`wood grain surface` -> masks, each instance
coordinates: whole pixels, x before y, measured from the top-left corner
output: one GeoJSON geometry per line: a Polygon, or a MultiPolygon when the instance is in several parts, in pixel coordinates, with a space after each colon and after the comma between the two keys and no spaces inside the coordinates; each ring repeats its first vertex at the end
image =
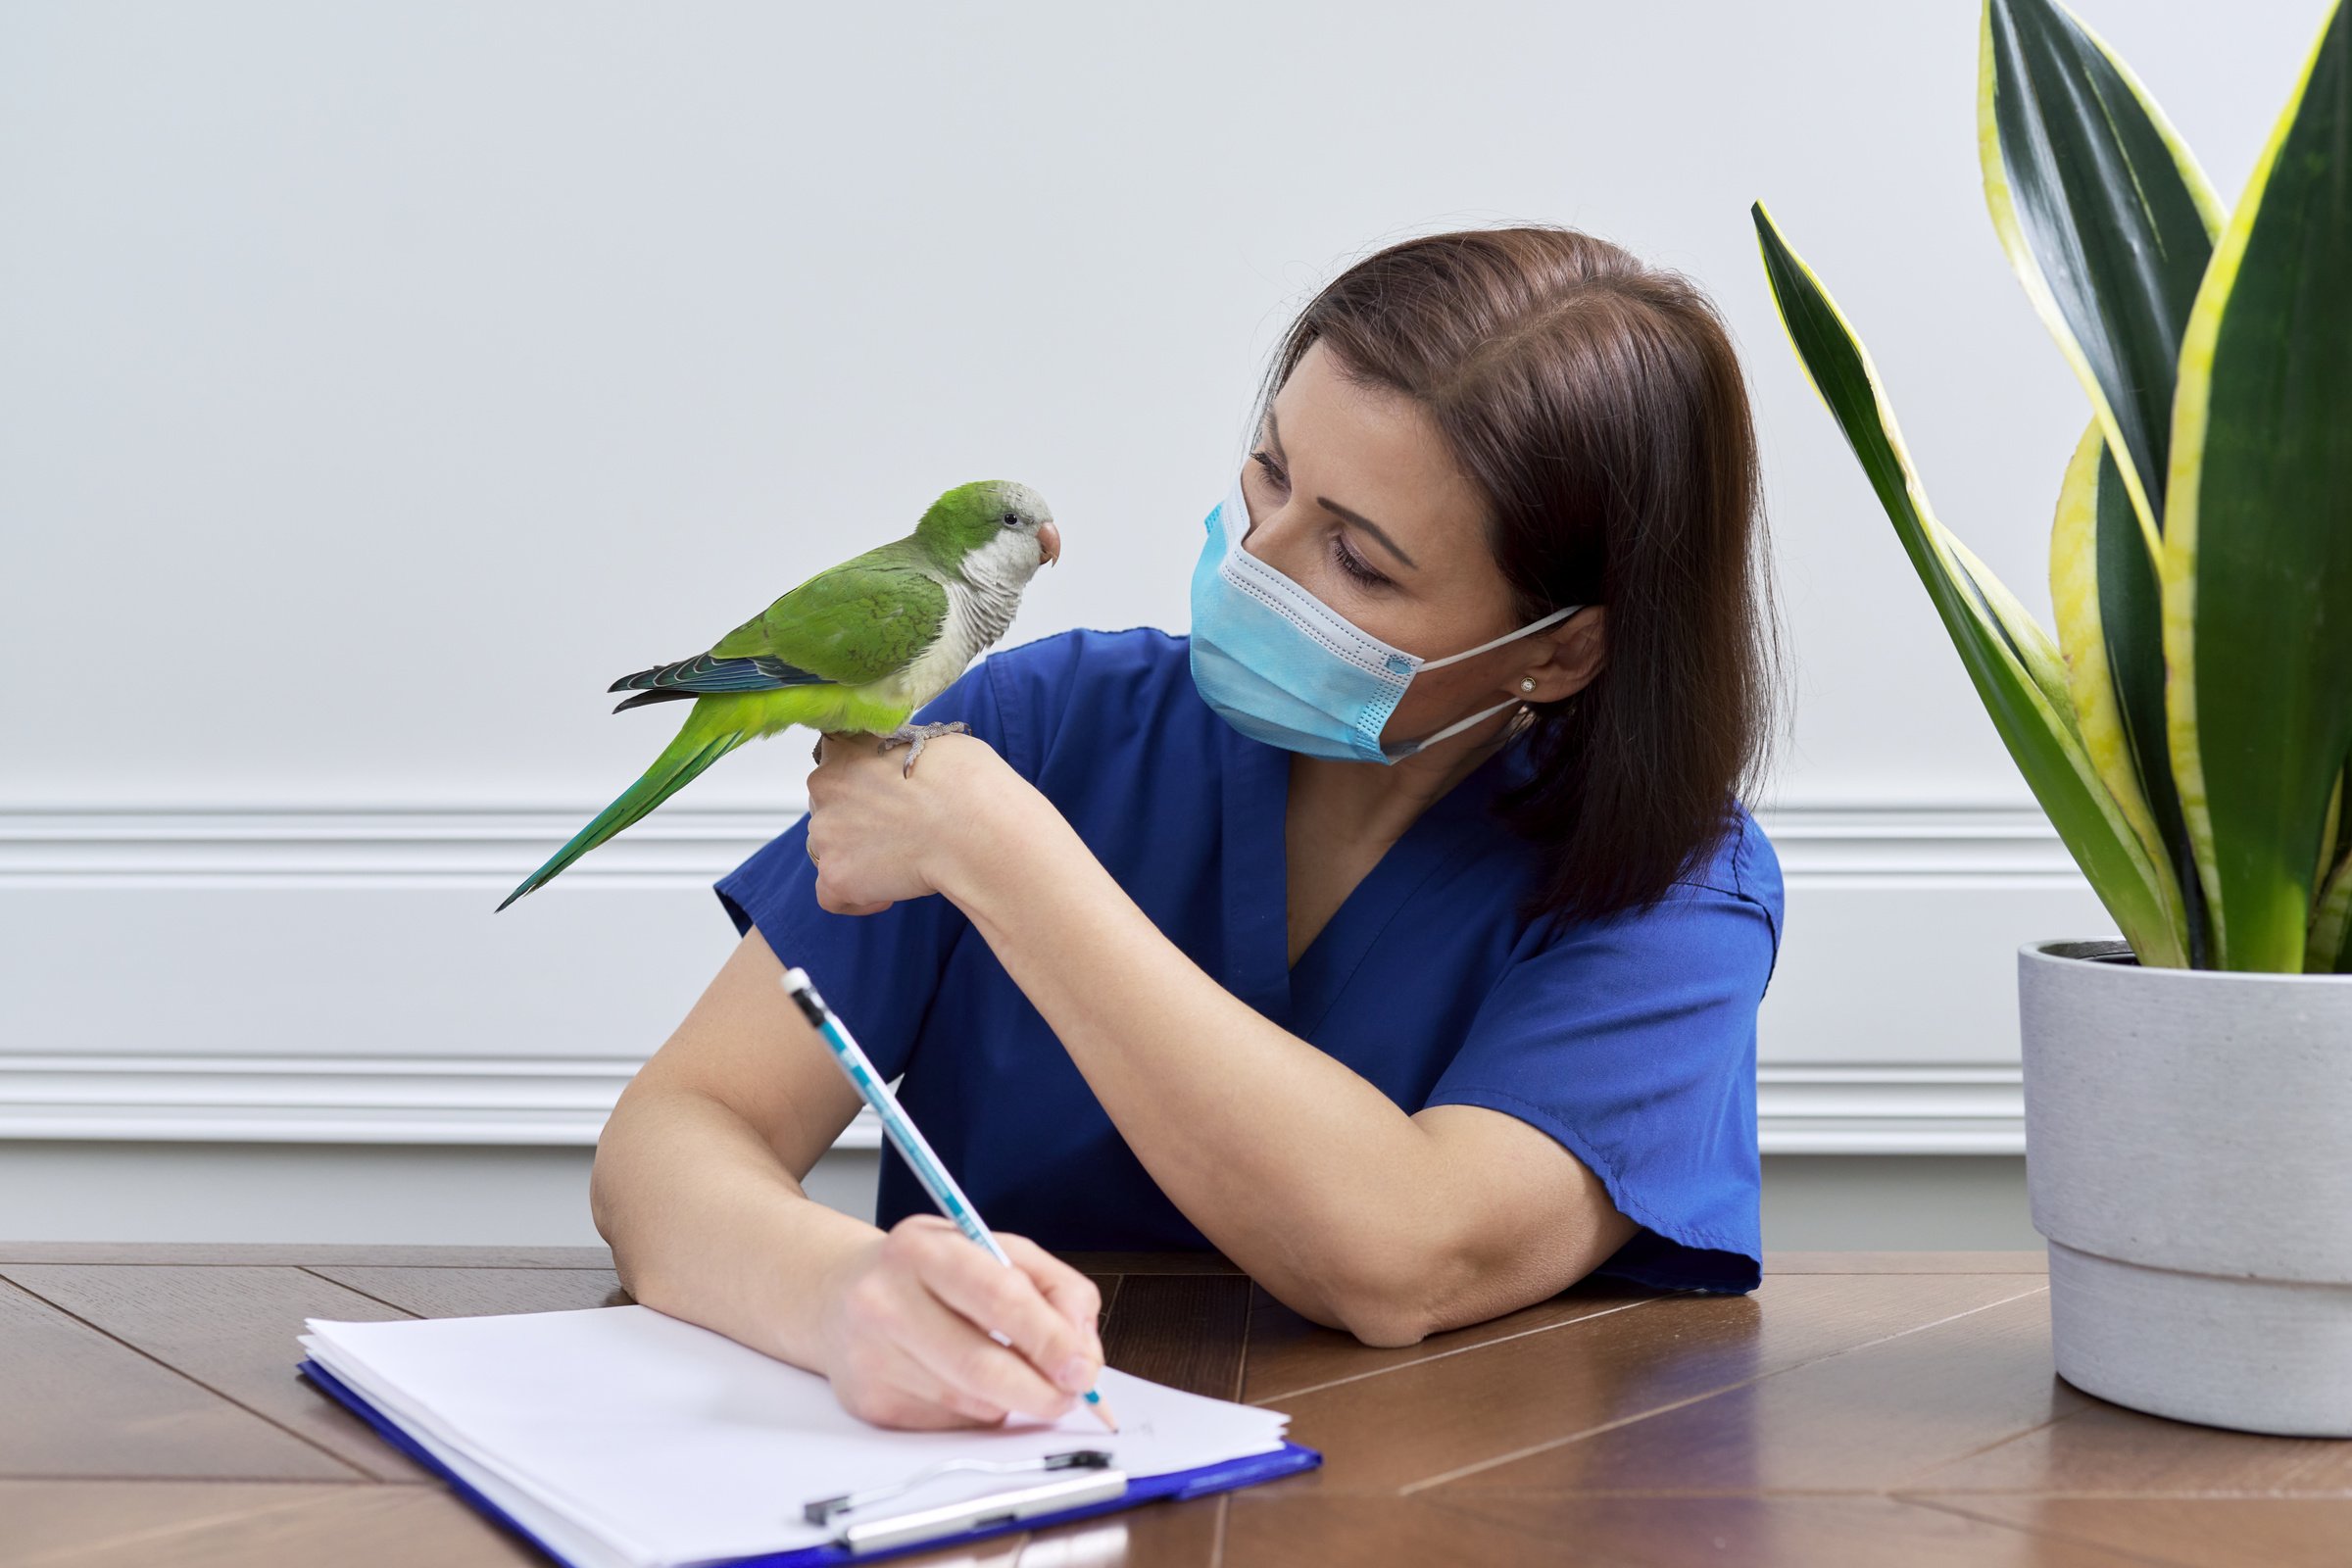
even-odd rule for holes
{"type": "MultiPolygon", "coordinates": [[[[2352,1566],[2352,1443],[2253,1436],[2142,1415],[2073,1389],[2051,1370],[2045,1263],[2037,1252],[1767,1253],[1765,1283],[1747,1297],[1670,1293],[1593,1279],[1523,1311],[1398,1348],[1375,1348],[1308,1323],[1214,1254],[1066,1254],[1102,1288],[1104,1348],[1113,1366],[1180,1388],[1284,1410],[1294,1439],[1325,1454],[1319,1470],[1244,1490],[892,1560],[911,1565],[1184,1565],[1193,1568],[1348,1564],[1843,1565],[2168,1565],[2328,1568],[2352,1566]]],[[[537,1549],[475,1512],[294,1371],[304,1317],[375,1319],[570,1309],[627,1302],[604,1249],[0,1243],[0,1563],[16,1568],[546,1563],[537,1549]]]]}

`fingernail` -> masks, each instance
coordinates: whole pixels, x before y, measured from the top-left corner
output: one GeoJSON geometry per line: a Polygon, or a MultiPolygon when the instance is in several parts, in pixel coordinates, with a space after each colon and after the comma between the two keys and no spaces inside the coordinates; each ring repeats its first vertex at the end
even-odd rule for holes
{"type": "Polygon", "coordinates": [[[1072,1393],[1082,1393],[1092,1384],[1094,1362],[1082,1353],[1072,1356],[1063,1363],[1056,1376],[1056,1381],[1065,1389],[1072,1393]]]}

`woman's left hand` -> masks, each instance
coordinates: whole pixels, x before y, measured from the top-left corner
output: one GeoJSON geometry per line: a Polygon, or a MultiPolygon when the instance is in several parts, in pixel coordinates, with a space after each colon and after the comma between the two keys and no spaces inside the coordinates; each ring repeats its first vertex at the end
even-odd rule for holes
{"type": "Polygon", "coordinates": [[[1013,785],[1028,791],[1029,786],[986,742],[962,733],[930,738],[910,773],[905,773],[906,749],[877,750],[878,736],[828,732],[819,743],[819,761],[808,777],[808,850],[817,866],[816,897],[820,907],[838,914],[871,914],[889,907],[894,902],[943,892],[942,879],[955,853],[991,842],[997,810],[1013,785]]]}

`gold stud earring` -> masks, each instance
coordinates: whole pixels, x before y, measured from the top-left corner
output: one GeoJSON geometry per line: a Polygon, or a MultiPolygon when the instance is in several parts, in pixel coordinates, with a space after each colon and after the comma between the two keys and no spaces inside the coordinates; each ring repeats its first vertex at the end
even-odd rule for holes
{"type": "Polygon", "coordinates": [[[1537,688],[1537,683],[1531,675],[1530,677],[1523,677],[1520,683],[1520,688],[1523,693],[1532,693],[1537,688]]]}

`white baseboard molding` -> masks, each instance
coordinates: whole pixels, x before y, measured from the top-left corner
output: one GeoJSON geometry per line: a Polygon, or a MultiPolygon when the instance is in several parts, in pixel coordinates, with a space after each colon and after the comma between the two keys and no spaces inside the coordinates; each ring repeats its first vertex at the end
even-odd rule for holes
{"type": "MultiPolygon", "coordinates": [[[[601,803],[569,808],[505,808],[404,807],[335,808],[0,809],[0,888],[171,882],[299,884],[356,879],[384,887],[442,881],[499,891],[500,898],[601,808],[601,803]]],[[[581,884],[664,878],[705,886],[800,817],[805,802],[791,801],[765,811],[726,810],[671,804],[565,870],[562,880],[581,884]]]]}
{"type": "MultiPolygon", "coordinates": [[[[312,1143],[591,1146],[635,1063],[540,1059],[113,1056],[0,1054],[0,1139],[312,1143]]],[[[1767,1064],[1759,1070],[1759,1137],[1765,1153],[2023,1152],[2022,1102],[2016,1068],[1767,1064]]],[[[870,1112],[861,1110],[834,1147],[876,1150],[881,1132],[870,1112]]]]}
{"type": "MultiPolygon", "coordinates": [[[[668,807],[499,916],[495,903],[596,808],[0,810],[0,1138],[591,1146],[619,1089],[686,1009],[735,940],[709,884],[795,819],[798,802],[766,811],[668,807]],[[297,1054],[270,1048],[319,1039],[332,1043],[297,1054]]],[[[2015,1024],[2014,951],[2021,941],[2113,930],[2045,821],[2031,805],[1785,808],[1760,813],[1789,887],[1785,940],[1760,1027],[1759,1132],[1765,1153],[2019,1153],[2024,1146],[2015,1024]]],[[[878,1148],[878,1128],[861,1114],[842,1147],[878,1148]]]]}
{"type": "MultiPolygon", "coordinates": [[[[396,806],[373,808],[0,808],[0,888],[150,880],[289,881],[357,878],[387,885],[438,879],[504,892],[601,808],[602,801],[565,807],[509,808],[396,806]]],[[[1756,813],[1790,879],[2077,878],[2073,863],[2039,810],[2030,804],[1889,806],[1836,804],[1770,808],[1756,813]]],[[[576,884],[665,877],[702,887],[799,818],[805,803],[791,799],[760,811],[671,804],[564,871],[564,881],[576,884]]]]}
{"type": "MultiPolygon", "coordinates": [[[[593,1146],[620,1091],[639,1062],[539,1058],[207,1056],[0,1054],[0,1138],[163,1141],[593,1146]]],[[[879,1123],[862,1108],[834,1147],[870,1150],[881,1146],[879,1123]]]]}

